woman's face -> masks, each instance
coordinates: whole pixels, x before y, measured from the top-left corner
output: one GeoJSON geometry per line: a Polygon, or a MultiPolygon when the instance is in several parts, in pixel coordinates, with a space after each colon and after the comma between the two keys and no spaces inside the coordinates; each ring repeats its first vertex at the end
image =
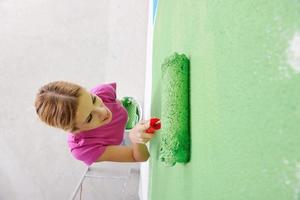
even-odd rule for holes
{"type": "Polygon", "coordinates": [[[80,129],[74,133],[82,131],[93,129],[104,125],[109,123],[112,119],[112,113],[104,104],[100,97],[90,93],[84,89],[81,89],[81,94],[79,97],[78,107],[76,115],[76,127],[80,129]]]}

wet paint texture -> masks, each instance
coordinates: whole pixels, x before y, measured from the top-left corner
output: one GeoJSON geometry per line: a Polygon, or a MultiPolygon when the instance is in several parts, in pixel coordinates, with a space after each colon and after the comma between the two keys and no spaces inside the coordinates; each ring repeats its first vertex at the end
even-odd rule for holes
{"type": "Polygon", "coordinates": [[[164,0],[159,3],[154,34],[152,112],[152,116],[161,116],[162,87],[160,67],[166,57],[175,52],[183,52],[190,57],[191,99],[191,161],[185,165],[179,163],[172,167],[166,167],[159,160],[160,134],[151,143],[150,178],[150,191],[149,196],[151,200],[180,200],[185,199],[194,200],[199,199],[222,200],[298,200],[300,196],[299,189],[299,169],[297,164],[300,160],[300,75],[291,64],[289,55],[299,55],[290,53],[293,48],[291,44],[300,31],[300,1],[293,0],[239,1],[196,0],[182,1],[164,0]]]}

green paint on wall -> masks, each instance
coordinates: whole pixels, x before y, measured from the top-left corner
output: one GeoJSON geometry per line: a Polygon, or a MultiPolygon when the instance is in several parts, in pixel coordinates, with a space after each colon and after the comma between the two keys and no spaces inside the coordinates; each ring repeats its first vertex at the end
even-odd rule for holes
{"type": "Polygon", "coordinates": [[[205,0],[201,1],[193,0],[185,1],[171,0],[160,1],[157,15],[154,37],[153,74],[152,116],[161,116],[161,74],[160,67],[166,57],[174,52],[184,53],[190,57],[191,95],[191,160],[187,165],[177,164],[173,168],[165,167],[159,160],[159,134],[151,143],[150,176],[150,200],[180,200],[185,199],[194,200],[198,199],[211,200],[298,200],[300,196],[300,91],[300,76],[297,70],[297,62],[289,62],[292,43],[297,44],[297,36],[300,31],[300,2],[296,0],[236,1],[205,0]]]}

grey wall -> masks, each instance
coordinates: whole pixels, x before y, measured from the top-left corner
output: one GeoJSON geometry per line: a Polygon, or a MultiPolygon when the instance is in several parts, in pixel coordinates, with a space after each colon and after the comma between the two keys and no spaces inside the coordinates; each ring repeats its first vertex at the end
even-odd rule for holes
{"type": "Polygon", "coordinates": [[[116,81],[118,85],[117,92],[119,97],[126,95],[134,96],[143,103],[144,74],[146,58],[147,2],[135,0],[94,1],[68,0],[0,0],[0,116],[0,199],[67,199],[71,194],[85,167],[82,163],[73,159],[66,145],[66,134],[59,129],[51,128],[39,121],[35,113],[33,105],[35,95],[39,87],[50,81],[59,80],[73,81],[82,85],[88,89],[99,83],[104,82],[116,81]]]}

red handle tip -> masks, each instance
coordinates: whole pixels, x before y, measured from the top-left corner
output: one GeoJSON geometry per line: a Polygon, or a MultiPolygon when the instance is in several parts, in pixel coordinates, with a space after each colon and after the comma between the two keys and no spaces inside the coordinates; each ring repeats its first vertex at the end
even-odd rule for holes
{"type": "Polygon", "coordinates": [[[155,131],[160,129],[161,127],[160,119],[158,118],[151,118],[150,121],[150,127],[145,131],[148,133],[154,133],[155,131]]]}

